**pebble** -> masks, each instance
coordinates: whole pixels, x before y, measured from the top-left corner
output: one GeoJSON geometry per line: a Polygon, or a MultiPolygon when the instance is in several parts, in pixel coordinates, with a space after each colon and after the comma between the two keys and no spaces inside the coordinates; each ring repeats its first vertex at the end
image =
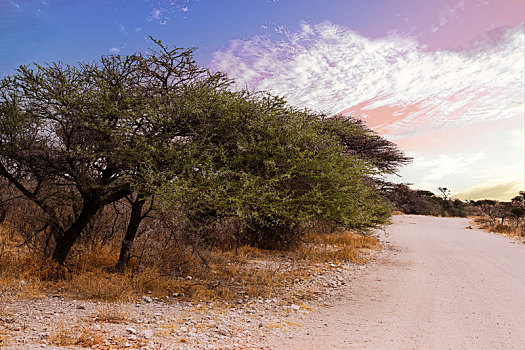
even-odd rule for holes
{"type": "Polygon", "coordinates": [[[137,330],[136,329],[132,327],[129,327],[125,329],[127,332],[134,335],[137,334],[137,330]]]}
{"type": "Polygon", "coordinates": [[[151,339],[153,336],[153,331],[151,330],[144,330],[141,334],[142,337],[146,339],[151,339]]]}

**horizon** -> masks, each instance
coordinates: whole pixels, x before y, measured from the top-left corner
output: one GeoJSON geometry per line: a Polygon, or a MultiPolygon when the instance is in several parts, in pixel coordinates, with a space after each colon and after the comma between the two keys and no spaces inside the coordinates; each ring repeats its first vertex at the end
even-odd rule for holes
{"type": "Polygon", "coordinates": [[[82,2],[57,0],[37,1],[22,0],[0,2],[0,77],[10,75],[21,64],[61,61],[67,64],[95,60],[103,55],[145,52],[151,45],[148,34],[171,46],[198,47],[196,58],[199,64],[212,70],[221,70],[236,81],[237,87],[269,92],[285,97],[290,104],[332,114],[340,113],[362,119],[376,132],[393,142],[415,160],[390,179],[436,193],[438,187],[448,187],[455,198],[509,200],[525,189],[524,126],[525,2],[517,0],[496,1],[449,0],[421,2],[410,0],[402,3],[374,0],[368,2],[333,0],[306,5],[298,0],[258,0],[248,3],[239,0],[218,2],[207,0],[164,1],[128,0],[82,2]]]}

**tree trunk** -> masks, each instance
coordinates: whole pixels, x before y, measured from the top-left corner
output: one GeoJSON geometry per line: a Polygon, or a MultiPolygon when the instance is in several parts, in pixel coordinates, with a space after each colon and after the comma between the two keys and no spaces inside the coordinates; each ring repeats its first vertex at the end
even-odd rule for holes
{"type": "Polygon", "coordinates": [[[97,198],[89,197],[85,197],[83,203],[82,209],[76,221],[56,240],[56,245],[52,257],[53,260],[61,265],[63,265],[72,247],[88,224],[93,217],[102,206],[100,200],[97,198]]]}
{"type": "Polygon", "coordinates": [[[0,208],[0,224],[5,220],[7,213],[6,209],[1,207],[0,208]]]}
{"type": "Polygon", "coordinates": [[[129,262],[131,254],[131,251],[135,237],[141,222],[143,218],[142,215],[142,209],[145,202],[142,198],[132,202],[131,205],[131,211],[130,218],[125,236],[122,242],[119,259],[112,271],[122,273],[125,267],[129,262]]]}

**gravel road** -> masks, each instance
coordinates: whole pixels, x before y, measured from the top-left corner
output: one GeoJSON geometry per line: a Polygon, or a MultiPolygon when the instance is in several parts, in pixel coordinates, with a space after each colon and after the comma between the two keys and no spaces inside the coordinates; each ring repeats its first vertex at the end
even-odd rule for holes
{"type": "Polygon", "coordinates": [[[383,254],[381,263],[372,266],[352,283],[345,287],[341,296],[333,305],[314,314],[293,335],[269,340],[276,349],[525,349],[525,247],[520,241],[474,229],[467,228],[470,224],[468,219],[427,217],[423,216],[394,216],[394,224],[386,229],[387,252],[383,254]]]}

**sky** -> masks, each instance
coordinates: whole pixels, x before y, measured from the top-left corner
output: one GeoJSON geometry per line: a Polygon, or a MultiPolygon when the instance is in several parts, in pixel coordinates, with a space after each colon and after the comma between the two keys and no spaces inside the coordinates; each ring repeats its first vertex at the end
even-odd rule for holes
{"type": "Polygon", "coordinates": [[[411,164],[402,168],[392,181],[410,183],[413,187],[437,192],[437,187],[447,187],[459,199],[489,198],[507,200],[525,188],[524,131],[525,0],[167,0],[0,0],[0,78],[12,74],[19,65],[60,61],[69,64],[94,61],[104,55],[144,52],[153,46],[148,35],[177,47],[197,47],[196,58],[199,64],[214,71],[222,70],[235,80],[238,88],[269,92],[285,97],[292,105],[332,114],[340,113],[363,119],[369,127],[393,142],[414,159],[411,164]]]}

